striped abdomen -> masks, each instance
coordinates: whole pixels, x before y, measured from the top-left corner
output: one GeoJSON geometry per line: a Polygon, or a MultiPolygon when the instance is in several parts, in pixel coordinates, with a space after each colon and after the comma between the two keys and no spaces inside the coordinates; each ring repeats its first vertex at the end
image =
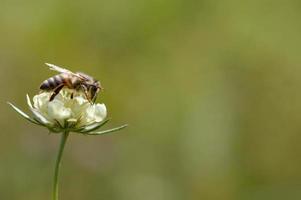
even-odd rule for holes
{"type": "Polygon", "coordinates": [[[64,73],[56,75],[42,82],[41,86],[40,84],[40,89],[43,90],[52,90],[63,84],[64,85],[68,87],[72,86],[71,85],[69,78],[70,79],[68,74],[62,74],[64,73]]]}

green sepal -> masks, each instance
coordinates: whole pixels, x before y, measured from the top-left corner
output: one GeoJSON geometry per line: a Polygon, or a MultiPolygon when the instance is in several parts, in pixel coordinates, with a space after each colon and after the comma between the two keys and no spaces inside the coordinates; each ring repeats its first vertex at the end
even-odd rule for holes
{"type": "Polygon", "coordinates": [[[98,124],[94,124],[86,127],[79,131],[81,133],[85,133],[93,131],[98,129],[103,126],[108,122],[111,120],[109,119],[107,119],[102,122],[98,124]]]}
{"type": "Polygon", "coordinates": [[[25,113],[17,107],[12,104],[13,103],[7,102],[11,107],[23,117],[27,120],[35,124],[40,125],[41,125],[41,124],[37,122],[33,119],[31,118],[25,113]]]}
{"type": "Polygon", "coordinates": [[[102,135],[107,134],[118,131],[128,126],[126,123],[125,125],[111,129],[105,130],[104,131],[92,132],[87,133],[87,135],[102,135]]]}

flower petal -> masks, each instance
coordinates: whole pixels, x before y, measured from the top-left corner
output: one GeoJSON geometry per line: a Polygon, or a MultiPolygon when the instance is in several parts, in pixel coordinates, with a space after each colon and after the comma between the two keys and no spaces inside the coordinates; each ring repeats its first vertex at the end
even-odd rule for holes
{"type": "Polygon", "coordinates": [[[89,105],[89,107],[87,107],[84,114],[82,118],[82,124],[87,125],[89,125],[95,122],[100,122],[104,120],[107,114],[107,112],[105,104],[92,104],[94,105],[89,105]]]}
{"type": "Polygon", "coordinates": [[[37,110],[33,108],[31,110],[34,115],[36,120],[40,123],[47,126],[51,125],[52,123],[37,110]]]}
{"type": "Polygon", "coordinates": [[[103,104],[96,104],[95,107],[95,111],[94,115],[95,119],[96,122],[100,122],[103,121],[103,118],[104,120],[107,114],[107,110],[105,105],[103,104]]]}
{"type": "Polygon", "coordinates": [[[62,102],[56,99],[48,103],[48,114],[50,118],[55,119],[59,121],[61,125],[63,125],[65,120],[71,117],[71,110],[70,108],[66,108],[62,102]]]}
{"type": "Polygon", "coordinates": [[[33,108],[29,95],[27,93],[26,97],[27,99],[27,103],[30,108],[33,108]]]}
{"type": "Polygon", "coordinates": [[[33,107],[39,110],[39,111],[44,113],[47,112],[47,105],[49,101],[49,99],[51,94],[47,92],[43,92],[43,93],[36,95],[33,97],[33,107]]]}

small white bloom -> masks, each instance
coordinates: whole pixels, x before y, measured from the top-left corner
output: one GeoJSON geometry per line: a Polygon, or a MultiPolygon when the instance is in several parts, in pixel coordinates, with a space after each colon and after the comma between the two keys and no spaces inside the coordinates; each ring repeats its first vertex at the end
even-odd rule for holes
{"type": "Polygon", "coordinates": [[[29,107],[33,114],[33,119],[11,103],[9,103],[16,111],[29,121],[34,123],[48,128],[52,132],[76,132],[86,134],[94,135],[98,135],[120,130],[128,125],[123,125],[123,126],[104,131],[96,132],[91,132],[99,128],[109,121],[106,117],[107,117],[107,110],[105,104],[91,104],[85,97],[85,95],[79,93],[73,98],[71,98],[71,91],[67,89],[63,89],[52,101],[49,101],[50,97],[53,94],[50,92],[44,92],[34,96],[33,99],[33,106],[28,95],[27,96],[27,102],[29,107]]]}
{"type": "MultiPolygon", "coordinates": [[[[44,92],[40,94],[34,96],[33,101],[33,106],[31,109],[36,118],[40,119],[42,115],[46,120],[46,124],[49,124],[56,129],[66,128],[79,129],[83,128],[89,125],[96,123],[101,123],[105,119],[107,114],[105,104],[91,104],[83,95],[79,95],[71,99],[70,96],[70,92],[67,90],[63,90],[56,97],[53,101],[49,101],[52,92],[44,92]]],[[[42,122],[45,124],[45,120],[42,122]]]]}

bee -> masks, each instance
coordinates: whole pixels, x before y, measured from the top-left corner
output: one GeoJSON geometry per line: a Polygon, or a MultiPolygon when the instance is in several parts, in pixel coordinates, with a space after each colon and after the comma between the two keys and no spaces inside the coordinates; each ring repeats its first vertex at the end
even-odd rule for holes
{"type": "MultiPolygon", "coordinates": [[[[98,93],[103,89],[99,81],[88,75],[81,72],[78,72],[74,73],[69,70],[60,67],[52,64],[46,63],[47,66],[49,66],[49,69],[55,71],[56,71],[61,73],[54,76],[53,76],[42,82],[40,86],[40,90],[45,91],[53,91],[52,95],[50,97],[49,101],[52,101],[59,93],[61,89],[65,87],[73,90],[78,92],[79,91],[83,92],[90,103],[95,102],[98,93]]],[[[70,97],[73,98],[73,92],[70,97]]]]}

